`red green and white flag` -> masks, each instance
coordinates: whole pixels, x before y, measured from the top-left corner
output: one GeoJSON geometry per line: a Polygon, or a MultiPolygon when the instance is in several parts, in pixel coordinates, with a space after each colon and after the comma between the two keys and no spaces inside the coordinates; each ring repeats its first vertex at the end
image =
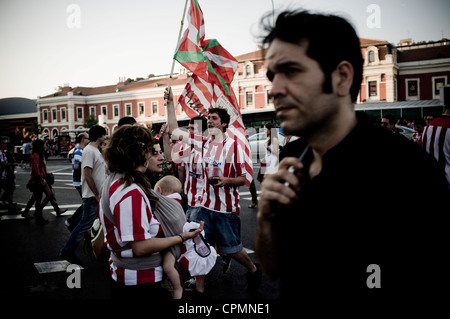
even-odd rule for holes
{"type": "Polygon", "coordinates": [[[205,29],[202,11],[197,0],[190,0],[190,5],[188,13],[188,26],[177,46],[174,58],[182,65],[193,73],[178,100],[187,115],[191,118],[200,115],[207,116],[209,108],[221,107],[227,110],[230,115],[230,122],[226,133],[240,145],[244,152],[247,175],[247,186],[249,186],[253,178],[251,152],[237,101],[231,85],[238,63],[236,59],[226,50],[222,47],[216,39],[205,40],[205,29]]]}

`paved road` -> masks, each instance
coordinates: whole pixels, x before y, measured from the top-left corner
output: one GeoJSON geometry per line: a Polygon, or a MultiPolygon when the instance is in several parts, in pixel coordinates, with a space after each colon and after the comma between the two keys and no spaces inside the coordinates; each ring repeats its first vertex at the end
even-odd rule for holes
{"type": "MultiPolygon", "coordinates": [[[[0,300],[12,298],[76,299],[109,298],[110,291],[108,266],[95,260],[89,246],[83,241],[79,246],[76,253],[82,267],[81,274],[81,288],[68,288],[67,281],[74,282],[68,277],[75,273],[64,271],[69,263],[59,259],[59,252],[70,234],[63,222],[76,210],[82,201],[71,183],[71,169],[68,161],[61,159],[48,160],[48,169],[54,172],[56,181],[54,187],[58,202],[62,208],[68,208],[68,212],[61,217],[56,217],[52,208],[49,204],[44,211],[44,215],[50,222],[44,225],[38,225],[32,220],[25,220],[18,215],[8,215],[4,211],[0,212],[0,235],[3,248],[0,269],[3,278],[0,285],[0,300]],[[38,273],[38,266],[42,272],[38,273]]],[[[278,283],[268,280],[263,276],[262,284],[256,295],[249,295],[246,290],[245,268],[233,260],[230,271],[223,275],[221,258],[218,257],[216,265],[206,279],[206,287],[209,298],[214,300],[231,299],[278,299],[278,283]]],[[[253,250],[253,237],[255,233],[256,217],[256,209],[249,209],[250,199],[248,188],[241,187],[241,200],[242,240],[252,259],[256,262],[253,250]]],[[[29,176],[30,169],[17,167],[17,171],[15,199],[20,207],[24,207],[31,194],[25,186],[29,176]]]]}

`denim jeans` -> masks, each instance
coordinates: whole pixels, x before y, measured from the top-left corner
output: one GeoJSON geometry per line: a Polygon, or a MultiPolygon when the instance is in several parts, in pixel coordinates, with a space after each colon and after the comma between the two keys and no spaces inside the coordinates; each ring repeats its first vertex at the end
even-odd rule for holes
{"type": "Polygon", "coordinates": [[[94,196],[89,198],[83,198],[83,213],[80,221],[76,227],[73,230],[64,248],[61,250],[61,254],[73,253],[76,249],[79,243],[84,236],[85,232],[91,228],[94,221],[97,217],[97,211],[98,201],[94,196]]]}

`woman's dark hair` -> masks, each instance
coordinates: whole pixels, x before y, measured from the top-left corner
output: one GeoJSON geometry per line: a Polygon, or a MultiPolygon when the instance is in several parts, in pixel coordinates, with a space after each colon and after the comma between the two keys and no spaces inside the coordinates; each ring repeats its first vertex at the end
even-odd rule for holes
{"type": "Polygon", "coordinates": [[[332,93],[331,78],[331,74],[342,61],[347,61],[352,64],[354,71],[353,82],[350,91],[352,101],[356,101],[360,88],[362,78],[363,64],[359,38],[351,24],[343,18],[333,15],[314,14],[303,10],[297,10],[293,11],[285,11],[280,13],[274,27],[272,21],[272,12],[266,14],[261,21],[262,27],[268,33],[262,40],[263,45],[270,44],[276,38],[289,43],[298,44],[306,40],[308,45],[306,53],[309,57],[317,61],[325,75],[325,80],[323,84],[323,89],[324,93],[332,93]]]}
{"type": "Polygon", "coordinates": [[[268,142],[268,145],[271,145],[274,138],[277,138],[278,140],[278,133],[276,129],[274,124],[272,122],[268,122],[263,126],[270,131],[270,138],[268,142]],[[272,134],[272,129],[274,129],[275,134],[272,134]]]}
{"type": "Polygon", "coordinates": [[[40,161],[42,164],[44,161],[45,156],[44,154],[45,150],[44,149],[45,141],[38,139],[37,139],[32,142],[32,153],[35,153],[39,155],[40,161]]]}
{"type": "Polygon", "coordinates": [[[108,145],[104,152],[105,161],[110,172],[122,174],[125,186],[126,188],[134,182],[142,189],[149,199],[153,210],[157,208],[157,198],[151,194],[151,185],[145,174],[136,170],[138,167],[146,164],[149,154],[152,154],[155,142],[150,130],[144,127],[135,125],[123,125],[114,132],[108,145]]]}

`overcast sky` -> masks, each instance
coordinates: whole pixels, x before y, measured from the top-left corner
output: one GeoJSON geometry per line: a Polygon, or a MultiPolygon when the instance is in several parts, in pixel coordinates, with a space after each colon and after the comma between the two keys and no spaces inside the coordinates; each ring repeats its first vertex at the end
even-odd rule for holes
{"type": "MultiPolygon", "coordinates": [[[[35,98],[53,93],[56,87],[68,84],[72,86],[98,86],[115,84],[123,76],[127,78],[146,77],[150,74],[169,74],[176,45],[185,0],[32,0],[0,0],[0,98],[17,97],[35,98]]],[[[206,39],[216,38],[234,56],[257,50],[257,43],[254,36],[258,34],[260,18],[275,6],[275,10],[301,7],[322,12],[339,14],[349,19],[356,28],[360,37],[386,40],[397,45],[400,39],[411,38],[415,41],[439,40],[443,37],[450,38],[450,0],[338,0],[297,0],[199,0],[205,19],[206,39]]],[[[175,73],[181,68],[177,64],[175,73]]]]}

